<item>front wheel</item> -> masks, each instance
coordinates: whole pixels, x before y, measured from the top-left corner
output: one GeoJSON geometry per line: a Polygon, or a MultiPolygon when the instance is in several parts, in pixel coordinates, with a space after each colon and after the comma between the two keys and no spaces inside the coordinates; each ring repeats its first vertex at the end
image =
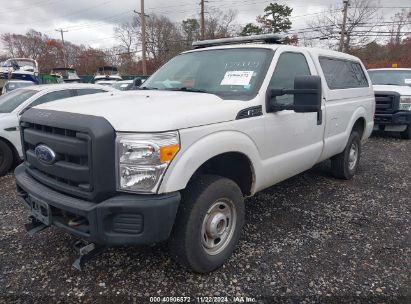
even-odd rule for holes
{"type": "Polygon", "coordinates": [[[13,153],[9,146],[4,142],[5,141],[0,140],[0,176],[4,175],[9,171],[13,164],[13,153]]]}
{"type": "Polygon", "coordinates": [[[405,131],[401,132],[400,135],[402,139],[407,139],[407,140],[411,139],[411,124],[408,124],[408,125],[405,131]]]}
{"type": "Polygon", "coordinates": [[[357,131],[352,131],[344,151],[338,154],[331,158],[331,164],[333,173],[335,177],[348,180],[352,179],[356,172],[358,168],[360,159],[361,149],[361,141],[360,136],[357,131]]]}
{"type": "Polygon", "coordinates": [[[199,273],[204,273],[212,271],[218,268],[230,257],[238,242],[244,221],[244,216],[245,212],[244,207],[243,197],[240,189],[236,183],[229,179],[212,175],[205,175],[190,183],[182,195],[182,201],[176,218],[176,222],[169,242],[171,255],[178,263],[199,273]]]}

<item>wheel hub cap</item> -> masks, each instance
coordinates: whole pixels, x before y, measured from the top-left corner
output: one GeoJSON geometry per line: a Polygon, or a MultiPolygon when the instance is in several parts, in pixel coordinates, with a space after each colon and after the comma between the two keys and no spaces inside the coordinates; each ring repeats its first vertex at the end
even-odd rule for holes
{"type": "Polygon", "coordinates": [[[210,215],[209,219],[207,222],[206,230],[207,234],[211,237],[216,238],[223,235],[226,229],[227,225],[227,220],[226,216],[222,213],[217,213],[210,215]]]}
{"type": "Polygon", "coordinates": [[[358,157],[358,146],[356,143],[352,143],[352,144],[350,148],[349,156],[348,160],[349,164],[349,169],[352,170],[354,169],[357,163],[358,157]]]}
{"type": "Polygon", "coordinates": [[[209,255],[216,255],[226,248],[232,237],[235,229],[236,221],[236,211],[233,202],[227,199],[223,199],[215,202],[209,209],[203,219],[201,234],[203,248],[209,255]]]}

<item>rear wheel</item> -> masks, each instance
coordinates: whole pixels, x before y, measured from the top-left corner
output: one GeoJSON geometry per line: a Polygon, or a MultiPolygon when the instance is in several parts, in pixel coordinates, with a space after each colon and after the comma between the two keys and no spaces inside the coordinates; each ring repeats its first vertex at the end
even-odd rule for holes
{"type": "Polygon", "coordinates": [[[407,140],[411,139],[411,124],[408,124],[408,125],[405,131],[401,132],[400,134],[401,138],[405,139],[409,139],[407,140]]]}
{"type": "Polygon", "coordinates": [[[0,176],[2,176],[6,174],[10,169],[13,163],[13,154],[11,149],[10,148],[5,142],[0,140],[0,176]]]}
{"type": "Polygon", "coordinates": [[[348,140],[347,144],[343,152],[331,158],[332,171],[335,177],[348,180],[352,178],[355,174],[358,168],[360,159],[361,149],[361,143],[360,136],[357,131],[353,131],[350,136],[348,140]]]}
{"type": "Polygon", "coordinates": [[[242,192],[236,183],[229,179],[212,175],[205,175],[189,184],[182,196],[182,201],[177,216],[175,225],[169,242],[171,255],[177,262],[188,268],[200,273],[204,273],[212,271],[221,266],[232,254],[239,239],[244,221],[244,206],[242,192]]]}

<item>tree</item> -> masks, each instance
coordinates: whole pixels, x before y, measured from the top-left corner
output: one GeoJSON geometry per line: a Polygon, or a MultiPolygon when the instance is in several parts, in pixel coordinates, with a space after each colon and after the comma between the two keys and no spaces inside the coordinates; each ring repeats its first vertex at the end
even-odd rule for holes
{"type": "MultiPolygon", "coordinates": [[[[373,5],[371,0],[350,0],[347,15],[347,22],[345,32],[345,36],[343,48],[345,52],[349,51],[352,46],[356,47],[364,45],[377,36],[377,32],[374,36],[373,31],[377,26],[379,17],[378,14],[378,8],[373,5]]],[[[342,23],[343,15],[340,9],[330,6],[328,11],[326,11],[308,24],[309,28],[314,32],[322,39],[327,39],[327,47],[335,49],[338,45],[342,29],[342,23]]]]}
{"type": "Polygon", "coordinates": [[[234,35],[237,29],[235,23],[234,24],[237,14],[237,12],[233,10],[230,10],[225,13],[219,10],[215,9],[209,12],[208,16],[205,20],[205,39],[214,39],[230,37],[234,35]]]}
{"type": "Polygon", "coordinates": [[[270,3],[264,10],[265,14],[256,18],[259,24],[260,23],[262,28],[265,33],[274,33],[287,32],[291,27],[292,23],[289,18],[293,10],[293,9],[287,6],[288,5],[283,5],[275,3],[270,3]]]}
{"type": "Polygon", "coordinates": [[[183,37],[176,24],[171,21],[170,19],[165,16],[151,14],[150,16],[146,21],[146,42],[148,55],[154,60],[156,69],[157,68],[170,59],[185,49],[185,45],[183,37]]]}
{"type": "Polygon", "coordinates": [[[406,12],[406,9],[402,9],[400,12],[396,13],[392,19],[392,27],[390,31],[391,36],[390,39],[391,43],[398,45],[400,44],[403,36],[403,29],[408,27],[409,29],[409,25],[411,21],[411,11],[406,12]]]}
{"type": "Polygon", "coordinates": [[[264,10],[265,14],[257,16],[256,20],[258,24],[249,23],[245,25],[240,33],[241,36],[255,35],[262,34],[286,32],[291,28],[292,23],[289,18],[293,10],[293,9],[285,5],[274,3],[270,3],[264,10]]]}
{"type": "Polygon", "coordinates": [[[186,41],[186,44],[187,48],[191,48],[193,41],[198,40],[199,36],[200,25],[197,19],[193,18],[189,18],[187,19],[182,21],[181,28],[182,26],[183,35],[186,41]]]}
{"type": "Polygon", "coordinates": [[[97,68],[106,65],[106,60],[105,62],[106,55],[104,51],[91,48],[85,48],[80,51],[77,57],[77,65],[75,67],[79,75],[93,75],[97,70],[97,68]]]}
{"type": "Polygon", "coordinates": [[[260,27],[256,25],[251,23],[247,23],[242,30],[240,34],[241,36],[245,36],[256,35],[261,34],[263,31],[264,30],[260,27]]]}
{"type": "Polygon", "coordinates": [[[124,22],[114,27],[114,34],[116,39],[119,43],[119,47],[123,53],[124,52],[131,53],[137,50],[137,46],[139,41],[140,23],[140,18],[135,18],[131,21],[124,22]]]}

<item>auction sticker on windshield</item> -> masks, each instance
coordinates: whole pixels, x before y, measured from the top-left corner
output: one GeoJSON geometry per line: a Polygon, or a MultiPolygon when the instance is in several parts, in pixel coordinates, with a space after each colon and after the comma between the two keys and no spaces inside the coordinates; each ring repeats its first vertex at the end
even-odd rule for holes
{"type": "Polygon", "coordinates": [[[238,85],[242,86],[249,85],[250,82],[254,72],[252,71],[227,71],[220,85],[238,85]]]}
{"type": "Polygon", "coordinates": [[[404,83],[407,84],[411,84],[411,79],[404,79],[404,83]]]}

